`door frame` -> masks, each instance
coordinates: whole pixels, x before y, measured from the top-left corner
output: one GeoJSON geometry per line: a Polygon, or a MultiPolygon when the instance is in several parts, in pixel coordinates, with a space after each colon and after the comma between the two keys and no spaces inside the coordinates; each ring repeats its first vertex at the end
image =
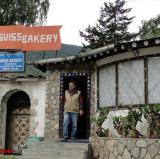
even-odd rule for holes
{"type": "Polygon", "coordinates": [[[63,101],[64,93],[65,92],[64,89],[65,89],[64,86],[64,82],[66,77],[75,77],[73,78],[80,77],[84,77],[88,80],[86,81],[87,83],[87,93],[86,102],[88,107],[87,122],[87,135],[86,133],[87,139],[88,139],[90,135],[90,104],[91,88],[91,74],[89,73],[84,72],[72,73],[74,72],[70,72],[68,73],[61,73],[60,76],[60,98],[59,115],[59,138],[62,138],[63,136],[63,119],[64,105],[63,101]]]}

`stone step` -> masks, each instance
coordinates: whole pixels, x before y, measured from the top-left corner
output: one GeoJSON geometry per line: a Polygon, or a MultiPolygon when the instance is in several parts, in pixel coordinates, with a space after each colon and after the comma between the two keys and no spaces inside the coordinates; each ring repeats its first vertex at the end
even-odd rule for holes
{"type": "Polygon", "coordinates": [[[80,153],[74,154],[60,154],[56,153],[58,154],[42,154],[36,155],[38,154],[32,155],[34,154],[30,155],[24,155],[21,157],[35,158],[35,157],[41,159],[45,158],[46,157],[51,157],[49,158],[53,157],[52,158],[56,156],[60,157],[64,157],[63,156],[67,158],[65,159],[72,159],[70,158],[76,159],[78,155],[78,158],[84,159],[85,155],[86,154],[78,154],[80,153]]]}
{"type": "Polygon", "coordinates": [[[68,141],[64,142],[60,141],[43,141],[38,144],[41,145],[47,145],[45,144],[49,145],[51,144],[54,145],[58,145],[56,144],[63,145],[69,145],[67,144],[72,145],[77,145],[81,146],[89,144],[89,142],[83,143],[79,142],[76,140],[74,141],[68,141]]]}
{"type": "Polygon", "coordinates": [[[58,147],[65,148],[76,148],[79,149],[77,148],[82,149],[88,149],[88,144],[73,143],[42,143],[40,144],[39,144],[38,148],[54,148],[58,147]]]}
{"type": "Polygon", "coordinates": [[[21,156],[17,156],[16,159],[87,159],[88,154],[87,153],[87,152],[80,153],[76,153],[74,154],[70,152],[68,152],[68,154],[55,153],[53,154],[38,154],[32,155],[34,154],[26,155],[28,154],[21,156]]]}
{"type": "Polygon", "coordinates": [[[52,156],[30,156],[32,157],[26,156],[20,156],[22,157],[17,156],[16,158],[13,159],[88,159],[86,157],[82,156],[77,156],[79,155],[75,156],[65,156],[56,155],[52,156]]]}
{"type": "Polygon", "coordinates": [[[62,142],[50,141],[41,141],[37,146],[39,147],[30,147],[26,149],[23,149],[22,154],[21,156],[14,156],[14,158],[12,159],[88,159],[88,144],[86,143],[67,142],[62,142]]]}
{"type": "Polygon", "coordinates": [[[61,151],[71,151],[69,150],[78,151],[84,151],[89,149],[87,148],[80,148],[74,147],[72,148],[68,147],[70,148],[66,147],[65,148],[61,147],[58,147],[60,146],[56,147],[45,147],[41,148],[41,147],[30,149],[32,148],[28,149],[25,149],[23,150],[24,152],[27,151],[33,152],[32,151],[40,152],[44,150],[47,152],[58,151],[58,152],[61,151]]]}
{"type": "Polygon", "coordinates": [[[62,145],[60,146],[64,145],[65,147],[65,145],[76,146],[84,146],[89,144],[87,143],[88,144],[84,143],[86,144],[78,143],[67,143],[63,142],[65,143],[61,143],[55,142],[57,143],[40,143],[39,146],[43,145],[47,146],[45,145],[62,145]]]}
{"type": "MultiPolygon", "coordinates": [[[[78,146],[74,145],[76,146],[70,145],[43,145],[38,147],[37,148],[37,149],[45,149],[43,148],[48,149],[55,149],[59,148],[64,149],[76,149],[74,150],[79,149],[88,149],[88,145],[80,146],[78,146]]],[[[28,149],[29,149],[29,148],[28,147],[28,149]]],[[[36,149],[36,148],[35,148],[35,149],[36,149]]]]}
{"type": "Polygon", "coordinates": [[[43,154],[53,154],[51,155],[58,154],[65,155],[69,153],[72,153],[73,155],[78,153],[79,154],[83,153],[87,150],[77,150],[79,151],[75,150],[70,150],[72,149],[68,150],[70,149],[66,150],[57,149],[55,150],[50,151],[52,150],[40,150],[42,151],[36,150],[30,150],[32,151],[28,150],[23,150],[23,153],[21,154],[26,155],[34,154],[32,155],[43,154]]]}
{"type": "Polygon", "coordinates": [[[39,142],[45,144],[45,143],[49,143],[56,144],[54,143],[64,144],[68,143],[73,144],[83,144],[81,145],[86,144],[90,143],[89,142],[89,140],[87,140],[81,139],[83,140],[79,139],[73,140],[70,139],[65,142],[62,141],[62,139],[57,139],[59,140],[53,140],[45,141],[47,140],[39,142]]]}
{"type": "MultiPolygon", "coordinates": [[[[54,156],[29,156],[31,157],[27,156],[15,156],[11,158],[11,156],[9,156],[10,158],[8,159],[88,159],[81,156],[62,156],[56,155],[54,156]]],[[[5,156],[3,159],[7,159],[5,156]]]]}
{"type": "MultiPolygon", "coordinates": [[[[79,153],[74,153],[74,154],[70,152],[67,153],[69,154],[65,153],[67,154],[62,153],[46,154],[27,154],[20,156],[14,156],[16,155],[12,156],[10,156],[12,155],[7,156],[11,158],[12,157],[12,159],[87,159],[87,154],[88,156],[87,152],[80,153],[78,152],[79,153]]],[[[4,158],[7,158],[6,154],[4,158]]]]}

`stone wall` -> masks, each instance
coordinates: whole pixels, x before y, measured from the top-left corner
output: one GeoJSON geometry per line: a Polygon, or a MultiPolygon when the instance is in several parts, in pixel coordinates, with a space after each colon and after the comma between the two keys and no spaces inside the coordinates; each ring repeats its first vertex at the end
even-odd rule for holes
{"type": "Polygon", "coordinates": [[[45,140],[49,139],[58,138],[59,122],[59,90],[60,92],[59,88],[60,72],[57,70],[56,70],[52,72],[48,72],[47,80],[48,82],[46,92],[46,98],[45,115],[45,132],[44,136],[45,140]]]}
{"type": "MultiPolygon", "coordinates": [[[[95,113],[95,107],[96,97],[95,99],[96,93],[95,87],[96,79],[95,81],[96,76],[95,73],[94,64],[82,64],[78,63],[80,64],[73,64],[61,65],[60,67],[56,66],[55,66],[48,68],[47,75],[47,79],[48,83],[47,86],[46,99],[45,118],[45,134],[44,136],[45,140],[56,139],[54,138],[59,138],[59,117],[60,97],[60,74],[63,73],[82,73],[80,72],[90,73],[91,75],[91,89],[90,108],[90,112],[91,114],[95,113]]],[[[93,127],[91,123],[91,130],[93,130],[93,127]]],[[[91,134],[93,134],[93,131],[91,131],[91,134]]]]}
{"type": "Polygon", "coordinates": [[[114,138],[116,139],[111,138],[107,138],[103,137],[104,138],[96,137],[91,137],[90,140],[91,145],[92,149],[92,154],[94,159],[160,159],[160,139],[149,139],[145,138],[141,139],[135,138],[114,138]]]}

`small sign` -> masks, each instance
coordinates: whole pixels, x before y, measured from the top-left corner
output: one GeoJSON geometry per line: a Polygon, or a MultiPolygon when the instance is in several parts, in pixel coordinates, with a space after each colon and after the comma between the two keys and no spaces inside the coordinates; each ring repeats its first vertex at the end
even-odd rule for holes
{"type": "Polygon", "coordinates": [[[0,72],[23,72],[25,71],[25,67],[24,62],[25,64],[25,54],[21,52],[17,52],[19,53],[0,53],[0,72]]]}

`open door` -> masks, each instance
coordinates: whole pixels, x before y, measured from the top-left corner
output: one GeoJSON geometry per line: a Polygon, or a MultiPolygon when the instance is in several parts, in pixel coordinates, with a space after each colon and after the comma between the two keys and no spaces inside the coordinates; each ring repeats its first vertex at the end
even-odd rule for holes
{"type": "MultiPolygon", "coordinates": [[[[81,93],[83,100],[83,109],[84,113],[83,116],[78,115],[80,116],[78,117],[77,134],[77,138],[80,139],[88,139],[90,134],[90,99],[90,77],[89,75],[85,73],[84,74],[80,73],[82,74],[67,74],[61,75],[61,91],[60,95],[62,100],[64,98],[64,94],[65,90],[68,90],[68,85],[71,80],[75,81],[77,88],[77,89],[81,91],[81,93]]],[[[61,100],[60,111],[60,137],[63,137],[63,112],[64,108],[63,103],[61,100]]]]}

